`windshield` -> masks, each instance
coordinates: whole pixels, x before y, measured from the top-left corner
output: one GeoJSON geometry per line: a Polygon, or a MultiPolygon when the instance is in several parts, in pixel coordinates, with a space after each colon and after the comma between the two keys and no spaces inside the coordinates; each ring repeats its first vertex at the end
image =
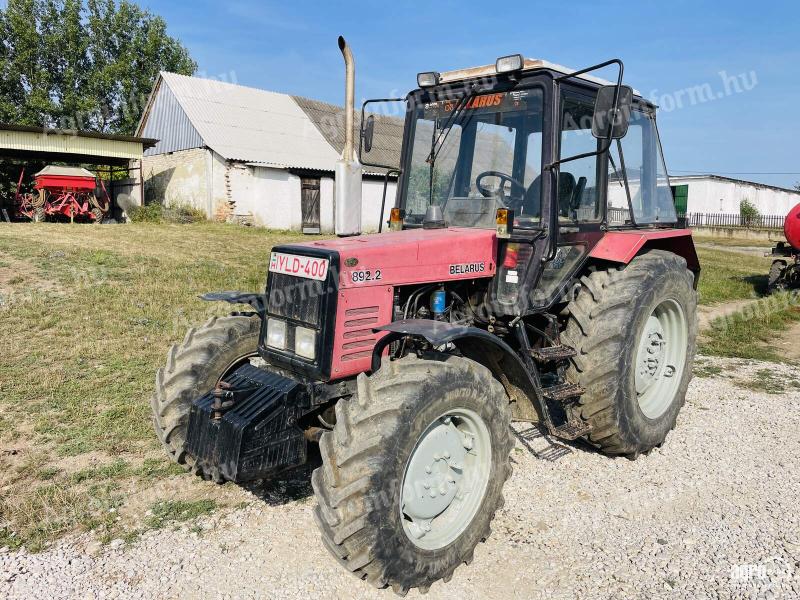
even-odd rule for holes
{"type": "Polygon", "coordinates": [[[540,88],[471,96],[467,101],[449,100],[420,105],[413,116],[411,158],[405,182],[406,225],[422,224],[428,205],[441,205],[447,225],[495,229],[495,210],[504,206],[515,210],[515,225],[522,228],[538,226],[540,220],[542,149],[542,115],[543,95],[540,88]]]}

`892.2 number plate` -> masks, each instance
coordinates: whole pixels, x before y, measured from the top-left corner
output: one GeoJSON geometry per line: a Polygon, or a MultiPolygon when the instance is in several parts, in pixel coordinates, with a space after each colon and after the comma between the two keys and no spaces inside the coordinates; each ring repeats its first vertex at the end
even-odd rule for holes
{"type": "Polygon", "coordinates": [[[372,271],[373,270],[363,270],[353,271],[351,274],[351,279],[353,283],[361,283],[380,280],[382,279],[382,274],[380,269],[372,271]]]}

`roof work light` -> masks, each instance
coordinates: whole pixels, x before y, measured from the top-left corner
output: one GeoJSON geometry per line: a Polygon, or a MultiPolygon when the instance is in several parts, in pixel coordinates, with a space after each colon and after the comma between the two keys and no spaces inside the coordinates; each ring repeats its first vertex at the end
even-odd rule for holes
{"type": "Polygon", "coordinates": [[[501,57],[496,60],[496,73],[508,73],[518,71],[523,68],[524,60],[523,56],[520,54],[515,54],[501,57]]]}

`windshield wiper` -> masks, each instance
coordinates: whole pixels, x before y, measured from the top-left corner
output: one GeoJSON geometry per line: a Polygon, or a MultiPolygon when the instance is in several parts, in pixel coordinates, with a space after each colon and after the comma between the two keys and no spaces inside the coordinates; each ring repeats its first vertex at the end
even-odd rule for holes
{"type": "Polygon", "coordinates": [[[437,136],[435,135],[436,131],[436,126],[432,137],[431,152],[426,160],[429,164],[429,206],[433,204],[433,190],[434,168],[435,162],[441,149],[443,148],[456,119],[464,109],[471,98],[476,95],[478,89],[478,85],[473,85],[468,92],[461,97],[437,136]]]}

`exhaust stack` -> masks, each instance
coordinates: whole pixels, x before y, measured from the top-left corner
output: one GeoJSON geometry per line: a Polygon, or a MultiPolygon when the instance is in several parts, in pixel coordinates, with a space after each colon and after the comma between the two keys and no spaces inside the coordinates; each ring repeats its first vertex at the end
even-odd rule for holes
{"type": "Polygon", "coordinates": [[[353,56],[350,48],[343,37],[339,35],[338,44],[344,59],[346,70],[345,105],[345,142],[341,159],[337,161],[335,168],[335,233],[340,236],[357,235],[361,233],[362,191],[362,171],[361,166],[355,157],[354,143],[355,81],[355,66],[353,56]]]}

